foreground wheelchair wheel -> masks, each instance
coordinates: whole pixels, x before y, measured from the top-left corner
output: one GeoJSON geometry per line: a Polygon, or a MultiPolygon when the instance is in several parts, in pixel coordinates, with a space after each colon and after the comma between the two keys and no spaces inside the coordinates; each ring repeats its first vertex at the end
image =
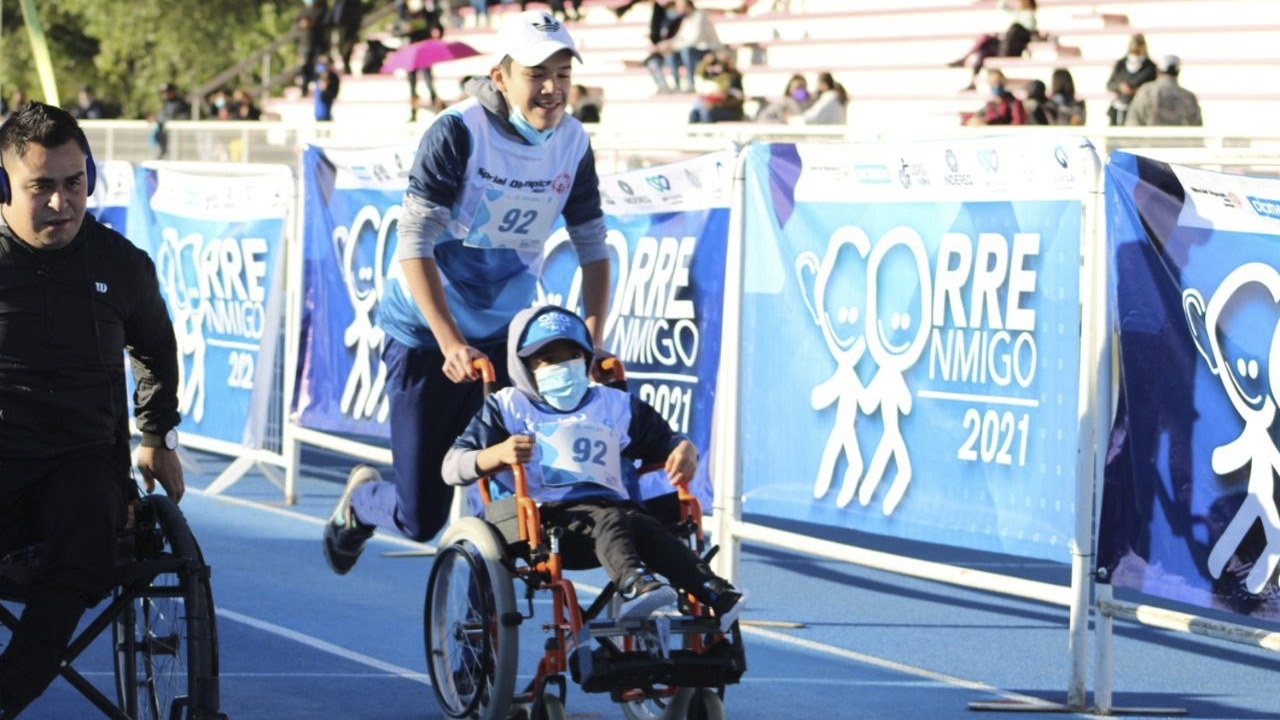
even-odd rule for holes
{"type": "Polygon", "coordinates": [[[442,710],[447,717],[477,720],[504,720],[512,701],[516,676],[519,614],[516,610],[513,589],[513,577],[504,566],[502,545],[491,526],[477,518],[462,518],[449,527],[440,544],[429,578],[424,614],[426,658],[433,689],[442,710]]]}
{"type": "Polygon", "coordinates": [[[154,543],[133,566],[136,577],[117,588],[115,594],[131,603],[113,624],[113,641],[118,700],[121,708],[136,720],[198,720],[218,717],[218,657],[215,616],[208,568],[180,510],[165,496],[144,497],[139,515],[139,543],[154,543]]]}

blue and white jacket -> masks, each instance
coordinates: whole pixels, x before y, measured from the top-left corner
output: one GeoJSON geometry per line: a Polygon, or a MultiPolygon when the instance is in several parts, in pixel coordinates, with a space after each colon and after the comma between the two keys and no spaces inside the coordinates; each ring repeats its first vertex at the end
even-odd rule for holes
{"type": "Polygon", "coordinates": [[[438,347],[400,272],[400,260],[433,257],[441,275],[447,304],[464,337],[471,343],[500,340],[512,315],[535,300],[544,244],[561,214],[582,265],[608,257],[595,161],[587,135],[578,120],[565,115],[545,144],[534,146],[518,134],[508,119],[507,103],[488,78],[468,84],[470,98],[447,109],[428,128],[417,151],[398,227],[398,244],[385,295],[379,305],[378,324],[392,338],[412,347],[438,347]]]}

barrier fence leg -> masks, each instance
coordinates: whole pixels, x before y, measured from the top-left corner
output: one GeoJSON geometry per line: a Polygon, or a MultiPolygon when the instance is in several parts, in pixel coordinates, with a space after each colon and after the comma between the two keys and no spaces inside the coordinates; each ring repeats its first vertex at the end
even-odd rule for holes
{"type": "Polygon", "coordinates": [[[1112,698],[1112,641],[1113,619],[1111,613],[1103,609],[1105,602],[1112,600],[1112,588],[1110,583],[1100,582],[1094,585],[1097,602],[1097,612],[1095,618],[1095,645],[1096,661],[1094,687],[1094,695],[1095,713],[1099,715],[1110,715],[1112,698]]]}

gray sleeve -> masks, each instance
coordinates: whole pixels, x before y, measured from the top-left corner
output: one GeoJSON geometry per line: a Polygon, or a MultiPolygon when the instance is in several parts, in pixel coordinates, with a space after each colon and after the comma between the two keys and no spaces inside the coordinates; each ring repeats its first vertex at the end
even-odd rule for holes
{"type": "Polygon", "coordinates": [[[481,451],[454,446],[447,452],[442,465],[442,477],[447,484],[457,486],[471,485],[481,476],[476,472],[476,456],[481,451]]]}
{"type": "Polygon", "coordinates": [[[435,239],[445,232],[450,216],[450,209],[435,204],[411,193],[406,193],[403,200],[402,213],[397,226],[398,242],[396,253],[396,261],[418,258],[432,258],[435,239]]]}
{"type": "Polygon", "coordinates": [[[606,243],[606,226],[603,215],[578,225],[566,226],[570,239],[577,253],[580,265],[586,265],[592,262],[608,258],[608,249],[606,243]]]}

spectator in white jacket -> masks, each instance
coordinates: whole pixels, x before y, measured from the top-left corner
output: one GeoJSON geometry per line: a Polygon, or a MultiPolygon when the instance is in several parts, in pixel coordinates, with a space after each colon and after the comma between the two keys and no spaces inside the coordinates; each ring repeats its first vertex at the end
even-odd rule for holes
{"type": "Polygon", "coordinates": [[[823,72],[818,75],[816,87],[818,97],[806,111],[795,119],[796,123],[815,125],[821,124],[830,125],[843,125],[847,123],[847,111],[848,97],[846,89],[840,83],[836,82],[830,72],[823,72]]]}

